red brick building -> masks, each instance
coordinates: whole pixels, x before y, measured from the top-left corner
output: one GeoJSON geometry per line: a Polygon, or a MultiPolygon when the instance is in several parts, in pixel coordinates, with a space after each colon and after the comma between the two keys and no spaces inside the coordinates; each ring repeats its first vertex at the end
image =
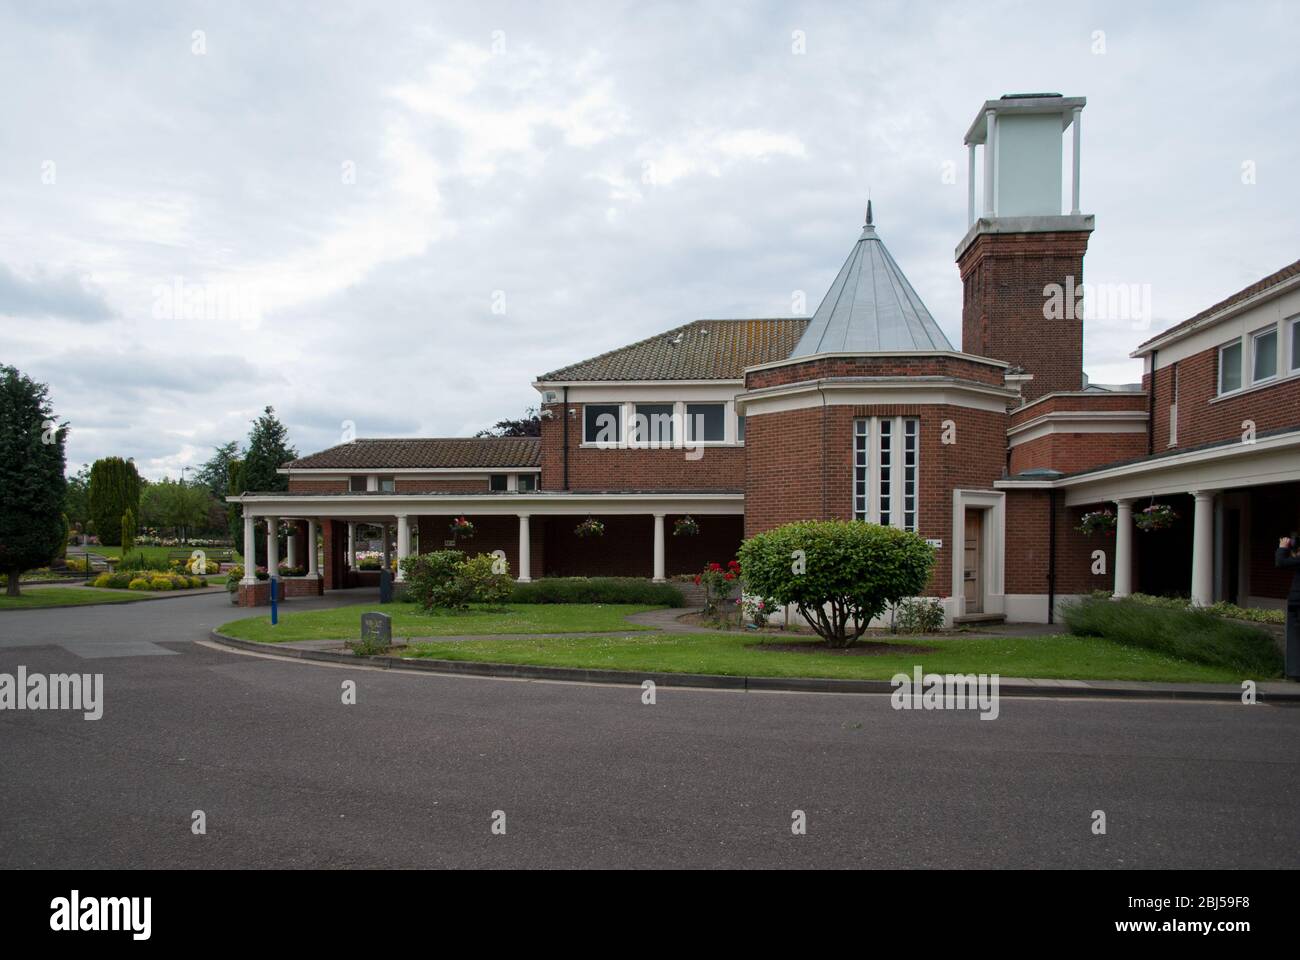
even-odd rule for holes
{"type": "MultiPolygon", "coordinates": [[[[955,251],[963,293],[961,349],[952,346],[877,234],[871,212],[836,279],[811,318],[700,320],[538,377],[542,423],[541,438],[356,440],[285,464],[289,492],[243,494],[247,555],[259,520],[291,528],[292,591],[309,593],[376,582],[358,558],[370,546],[387,558],[443,547],[455,517],[467,517],[476,529],[468,550],[502,553],[520,580],[567,575],[626,575],[661,579],[733,557],[743,537],[801,518],[855,519],[911,529],[934,545],[938,562],[926,593],[941,599],[948,617],[1049,621],[1059,601],[1097,590],[1180,594],[1201,602],[1280,605],[1286,586],[1271,566],[1276,537],[1300,525],[1300,260],[1138,346],[1131,353],[1146,363],[1141,385],[1090,385],[1082,363],[1088,304],[1082,264],[1095,219],[1079,209],[1079,128],[1084,99],[1037,93],[986,102],[965,137],[970,152],[968,230],[955,251]],[[1115,522],[1090,534],[1080,532],[1083,515],[1109,511],[1115,522]],[[579,538],[574,527],[590,516],[606,525],[603,537],[579,538]],[[1068,212],[1063,209],[1065,137],[1073,145],[1068,212]],[[1172,507],[1174,518],[1149,530],[1154,505],[1172,507]],[[697,533],[677,530],[689,516],[697,533]]],[[[265,600],[265,588],[249,580],[241,593],[247,604],[265,600]]],[[[268,538],[272,564],[279,561],[279,538],[268,538]]]]}

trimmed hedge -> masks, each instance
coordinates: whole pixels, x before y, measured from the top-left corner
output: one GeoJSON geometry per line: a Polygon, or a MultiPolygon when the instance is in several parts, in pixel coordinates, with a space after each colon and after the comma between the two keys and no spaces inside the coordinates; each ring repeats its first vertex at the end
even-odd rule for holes
{"type": "Polygon", "coordinates": [[[667,583],[654,583],[634,578],[545,578],[526,583],[514,583],[509,601],[513,603],[600,603],[658,605],[672,607],[683,607],[685,603],[681,590],[667,583]]]}
{"type": "Polygon", "coordinates": [[[1063,620],[1073,634],[1084,636],[1097,636],[1117,643],[1151,650],[1185,660],[1238,670],[1246,677],[1273,678],[1282,675],[1283,659],[1271,637],[1263,631],[1245,624],[1230,621],[1201,610],[1176,609],[1125,599],[1119,600],[1090,598],[1062,606],[1063,620]]]}

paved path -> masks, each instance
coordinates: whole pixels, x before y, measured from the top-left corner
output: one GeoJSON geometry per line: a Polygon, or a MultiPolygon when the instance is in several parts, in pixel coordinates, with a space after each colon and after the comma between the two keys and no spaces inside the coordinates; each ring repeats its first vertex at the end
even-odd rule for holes
{"type": "MultiPolygon", "coordinates": [[[[1300,708],[1151,701],[1004,700],[999,720],[983,722],[973,712],[894,712],[887,697],[723,692],[660,688],[655,706],[642,705],[640,688],[448,677],[273,660],[195,644],[211,627],[239,614],[224,596],[205,595],[154,603],[0,613],[0,671],[93,671],[105,674],[105,716],[94,722],[66,712],[0,711],[0,867],[685,866],[819,866],[1300,867],[1300,708]],[[790,835],[795,809],[807,812],[808,835],[790,835]],[[1107,813],[1106,836],[1090,832],[1095,809],[1107,813]],[[195,809],[207,814],[206,836],[189,830],[195,809]],[[506,836],[490,833],[495,810],[507,814],[506,836]],[[356,705],[342,704],[342,682],[356,683],[356,705]]],[[[346,596],[294,603],[297,610],[354,600],[346,596]]]]}

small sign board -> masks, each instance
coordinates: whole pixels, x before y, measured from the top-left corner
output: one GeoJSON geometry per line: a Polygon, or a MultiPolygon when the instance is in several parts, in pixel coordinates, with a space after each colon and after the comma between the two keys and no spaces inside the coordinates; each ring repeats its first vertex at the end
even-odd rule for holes
{"type": "Polygon", "coordinates": [[[391,617],[385,614],[374,612],[369,612],[361,614],[361,639],[386,647],[391,645],[392,632],[391,617]]]}
{"type": "Polygon", "coordinates": [[[943,540],[941,539],[930,538],[926,539],[927,546],[928,545],[935,549],[942,549],[943,545],[943,540]]]}

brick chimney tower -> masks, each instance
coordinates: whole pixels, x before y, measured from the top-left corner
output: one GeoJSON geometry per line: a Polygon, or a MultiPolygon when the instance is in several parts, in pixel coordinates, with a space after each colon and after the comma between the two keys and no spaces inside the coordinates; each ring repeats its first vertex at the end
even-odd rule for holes
{"type": "Polygon", "coordinates": [[[962,351],[1009,362],[1026,374],[1021,394],[1027,402],[1049,392],[1083,390],[1083,304],[1080,292],[1083,279],[1083,258],[1095,218],[1079,212],[1080,118],[1086,99],[1049,93],[1008,95],[986,102],[965,136],[968,153],[968,231],[955,252],[963,286],[962,351]],[[1071,212],[1063,214],[1063,134],[1072,127],[1071,212]],[[982,196],[979,217],[976,212],[976,146],[982,146],[982,196]]]}

